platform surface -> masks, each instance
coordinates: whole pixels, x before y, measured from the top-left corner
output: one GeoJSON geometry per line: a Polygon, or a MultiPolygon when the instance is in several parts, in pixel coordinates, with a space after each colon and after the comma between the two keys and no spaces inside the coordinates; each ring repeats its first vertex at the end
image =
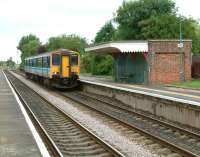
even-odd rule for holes
{"type": "Polygon", "coordinates": [[[164,96],[168,96],[171,97],[185,100],[194,101],[200,103],[200,91],[196,90],[184,89],[180,88],[160,86],[161,87],[150,87],[142,85],[129,84],[125,83],[117,83],[112,80],[112,79],[100,77],[86,76],[82,76],[81,75],[80,80],[84,81],[90,81],[95,83],[95,82],[104,84],[108,84],[114,86],[119,87],[136,90],[140,91],[147,92],[164,96]]]}
{"type": "Polygon", "coordinates": [[[10,88],[2,71],[0,69],[0,157],[40,157],[41,155],[36,143],[30,130],[20,109],[20,107],[15,98],[10,88]]]}

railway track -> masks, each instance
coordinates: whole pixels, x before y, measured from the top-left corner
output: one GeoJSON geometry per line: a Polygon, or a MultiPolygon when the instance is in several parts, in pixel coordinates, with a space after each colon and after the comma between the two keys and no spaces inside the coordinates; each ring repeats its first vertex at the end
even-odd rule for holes
{"type": "MultiPolygon", "coordinates": [[[[116,120],[121,122],[130,129],[137,130],[138,133],[150,138],[150,142],[148,139],[146,143],[142,144],[151,145],[153,140],[157,143],[161,144],[161,146],[153,146],[153,149],[157,149],[158,154],[166,156],[173,156],[196,157],[200,156],[200,134],[196,133],[190,131],[174,125],[167,123],[139,113],[132,111],[128,111],[127,107],[123,108],[124,104],[120,104],[120,102],[110,98],[97,95],[90,93],[85,93],[78,91],[73,92],[65,92],[67,93],[60,92],[61,95],[74,101],[85,106],[89,107],[89,108],[116,120]]],[[[141,141],[145,139],[144,137],[141,141]]]]}
{"type": "Polygon", "coordinates": [[[99,114],[99,118],[105,119],[105,121],[109,121],[110,125],[115,125],[118,130],[123,132],[132,139],[144,145],[157,154],[162,156],[177,157],[183,156],[187,157],[194,156],[200,156],[200,137],[198,133],[192,132],[188,130],[175,125],[170,124],[165,122],[151,117],[138,112],[130,111],[130,107],[125,105],[120,102],[110,98],[97,95],[89,93],[85,93],[78,91],[75,92],[59,93],[63,96],[71,99],[71,100],[88,107],[90,109],[97,111],[99,114]],[[114,120],[108,120],[108,116],[109,117],[114,120]]]}
{"type": "Polygon", "coordinates": [[[90,131],[77,121],[70,116],[65,113],[40,96],[26,85],[16,78],[10,73],[6,71],[6,75],[20,98],[34,123],[41,134],[44,141],[52,157],[53,156],[72,156],[101,157],[109,157],[113,156],[116,157],[120,157],[125,156],[110,145],[106,143],[90,131]]]}

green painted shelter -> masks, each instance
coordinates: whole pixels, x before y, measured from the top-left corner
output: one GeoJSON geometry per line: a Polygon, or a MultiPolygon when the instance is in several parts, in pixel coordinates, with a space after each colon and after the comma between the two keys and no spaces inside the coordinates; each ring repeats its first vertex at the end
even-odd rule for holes
{"type": "Polygon", "coordinates": [[[104,54],[108,54],[112,55],[114,59],[113,72],[114,78],[116,82],[125,82],[132,83],[143,84],[147,83],[148,79],[148,64],[147,60],[148,50],[148,41],[123,41],[121,42],[112,42],[99,45],[92,46],[85,49],[87,53],[88,52],[95,53],[100,55],[104,54]]]}

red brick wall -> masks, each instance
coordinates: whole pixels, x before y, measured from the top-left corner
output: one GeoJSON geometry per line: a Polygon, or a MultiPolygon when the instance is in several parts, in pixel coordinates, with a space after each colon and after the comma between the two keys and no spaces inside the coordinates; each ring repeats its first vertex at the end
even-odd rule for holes
{"type": "MultiPolygon", "coordinates": [[[[180,56],[181,58],[180,49],[177,45],[178,45],[179,41],[177,40],[150,40],[149,43],[149,67],[150,65],[149,82],[151,84],[166,84],[180,81],[181,80],[180,75],[180,69],[181,61],[180,56]]],[[[184,48],[181,50],[184,51],[185,65],[185,69],[184,67],[185,73],[185,79],[190,81],[191,77],[191,41],[187,40],[188,41],[184,41],[184,48]]]]}

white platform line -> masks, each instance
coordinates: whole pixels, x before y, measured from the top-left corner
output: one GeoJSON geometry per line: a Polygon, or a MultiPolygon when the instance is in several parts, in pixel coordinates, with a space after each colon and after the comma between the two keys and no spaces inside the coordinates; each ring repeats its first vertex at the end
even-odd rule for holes
{"type": "Polygon", "coordinates": [[[18,103],[23,114],[27,124],[28,124],[30,130],[33,136],[40,151],[42,156],[45,157],[50,157],[50,155],[47,149],[40,136],[33,124],[28,115],[24,107],[15,91],[12,86],[8,80],[8,79],[4,72],[3,73],[4,75],[8,84],[12,91],[13,95],[14,95],[17,102],[18,103]]]}

